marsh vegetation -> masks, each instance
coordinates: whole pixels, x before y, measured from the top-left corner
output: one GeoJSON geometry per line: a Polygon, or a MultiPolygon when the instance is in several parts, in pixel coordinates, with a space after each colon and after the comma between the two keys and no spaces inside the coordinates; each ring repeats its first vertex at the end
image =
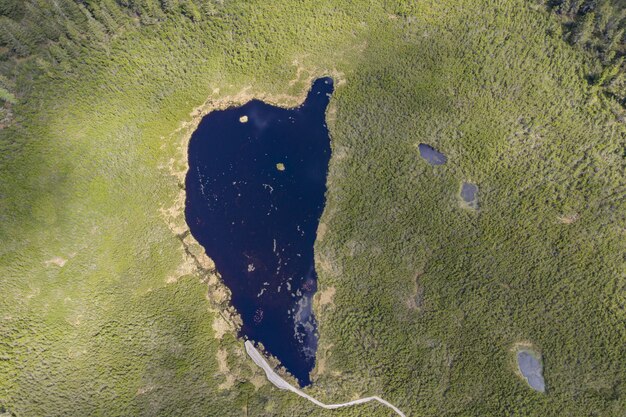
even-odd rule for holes
{"type": "MultiPolygon", "coordinates": [[[[553,6],[534,1],[441,0],[368,2],[354,1],[139,1],[6,0],[1,2],[0,95],[4,101],[0,134],[0,392],[0,408],[17,415],[327,415],[325,411],[270,386],[246,356],[237,332],[242,322],[215,270],[187,229],[183,212],[187,141],[204,113],[255,98],[288,107],[301,103],[313,78],[331,74],[337,82],[326,120],[332,138],[323,232],[314,249],[320,294],[333,293],[332,300],[313,305],[320,334],[312,386],[305,391],[323,402],[377,394],[410,415],[621,416],[626,408],[626,305],[624,267],[626,216],[626,139],[621,93],[623,88],[621,8],[607,20],[597,1],[594,16],[558,13],[553,6]],[[510,346],[524,339],[541,347],[547,393],[537,393],[515,374],[510,346]],[[459,184],[467,180],[480,186],[480,214],[459,208],[459,184]],[[442,151],[449,161],[433,168],[417,154],[420,142],[442,151]],[[570,42],[569,21],[581,21],[580,42],[570,42]],[[602,47],[610,32],[611,48],[602,47]]],[[[386,408],[368,403],[357,411],[372,416],[390,415],[386,408]]],[[[281,158],[270,167],[276,175],[288,174],[293,167],[281,158]]],[[[356,411],[342,408],[331,415],[353,415],[356,411]]]]}

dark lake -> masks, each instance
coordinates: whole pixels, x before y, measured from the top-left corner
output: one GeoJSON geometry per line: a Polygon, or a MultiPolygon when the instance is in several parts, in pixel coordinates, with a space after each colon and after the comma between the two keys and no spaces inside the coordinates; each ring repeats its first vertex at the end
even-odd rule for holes
{"type": "Polygon", "coordinates": [[[254,100],[240,107],[212,112],[203,118],[190,140],[188,155],[189,169],[186,179],[186,219],[192,234],[204,248],[232,293],[232,302],[243,318],[242,335],[264,345],[267,351],[278,358],[284,367],[304,385],[310,384],[309,372],[314,368],[318,337],[311,304],[317,286],[313,252],[317,228],[325,204],[326,176],[331,152],[325,112],[333,90],[332,78],[322,78],[315,81],[304,103],[299,108],[285,109],[254,100]]]}
{"type": "Polygon", "coordinates": [[[447,159],[445,155],[429,145],[423,143],[418,145],[418,147],[421,157],[425,159],[429,163],[432,165],[442,165],[446,163],[447,159]]]}

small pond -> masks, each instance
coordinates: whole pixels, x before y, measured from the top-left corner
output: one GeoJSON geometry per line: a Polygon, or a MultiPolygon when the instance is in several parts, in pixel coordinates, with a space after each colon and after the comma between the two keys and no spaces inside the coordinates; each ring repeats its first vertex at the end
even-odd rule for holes
{"type": "Polygon", "coordinates": [[[517,359],[519,370],[531,388],[539,392],[545,392],[545,382],[542,373],[543,369],[540,357],[537,353],[527,350],[521,350],[517,352],[517,359]]]}
{"type": "Polygon", "coordinates": [[[432,165],[442,165],[447,162],[447,158],[445,155],[429,145],[421,143],[418,147],[421,157],[425,159],[429,163],[432,165]]]}
{"type": "Polygon", "coordinates": [[[322,78],[315,81],[305,101],[299,108],[285,109],[254,100],[240,107],[212,112],[203,118],[190,140],[188,156],[189,168],[186,179],[186,218],[192,234],[204,248],[232,293],[232,303],[243,318],[242,335],[264,345],[267,351],[278,358],[283,366],[304,385],[310,384],[309,374],[314,366],[317,341],[316,323],[312,310],[312,298],[316,290],[317,280],[314,264],[314,244],[319,221],[325,202],[326,178],[331,149],[325,114],[333,89],[332,78],[322,78]]]}
{"type": "Polygon", "coordinates": [[[461,197],[465,203],[467,203],[470,207],[474,208],[478,208],[478,200],[477,196],[478,190],[478,186],[474,184],[466,182],[463,182],[461,188],[461,197]]]}
{"type": "Polygon", "coordinates": [[[464,201],[468,203],[469,203],[475,200],[477,191],[478,191],[478,187],[474,184],[468,183],[463,183],[462,186],[461,191],[461,195],[464,201]]]}

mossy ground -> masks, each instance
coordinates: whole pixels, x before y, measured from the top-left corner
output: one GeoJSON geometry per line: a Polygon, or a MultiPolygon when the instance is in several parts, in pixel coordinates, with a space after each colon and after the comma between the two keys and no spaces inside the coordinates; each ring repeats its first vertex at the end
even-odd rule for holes
{"type": "MultiPolygon", "coordinates": [[[[102,49],[79,52],[70,67],[45,67],[45,72],[30,81],[27,62],[21,76],[31,92],[13,106],[16,121],[1,131],[0,208],[0,406],[16,415],[314,415],[331,414],[260,382],[231,329],[216,339],[214,325],[227,305],[211,299],[220,286],[209,285],[211,272],[184,267],[190,258],[171,224],[185,227],[180,213],[168,219],[162,213],[175,205],[183,183],[171,172],[184,168],[184,142],[195,107],[242,93],[280,98],[302,95],[312,76],[331,75],[340,80],[328,111],[333,150],[329,175],[324,237],[316,245],[320,291],[333,286],[332,303],[319,304],[318,316],[324,367],[310,392],[325,403],[378,394],[412,416],[493,416],[621,415],[626,407],[626,328],[624,126],[609,109],[616,107],[587,83],[585,67],[590,58],[560,40],[561,27],[544,8],[525,1],[350,2],[285,0],[268,2],[226,2],[213,17],[197,22],[173,17],[157,25],[128,28],[102,49]],[[530,341],[542,351],[548,394],[533,393],[510,367],[510,348],[519,341],[530,341]],[[480,186],[481,211],[475,212],[458,208],[458,183],[470,177],[480,186]],[[431,167],[418,156],[418,143],[430,143],[449,157],[446,166],[431,167]],[[224,359],[235,381],[222,390],[224,359]],[[420,309],[410,307],[416,286],[422,292],[420,309]]],[[[383,407],[367,405],[335,412],[331,415],[388,415],[383,407]]]]}

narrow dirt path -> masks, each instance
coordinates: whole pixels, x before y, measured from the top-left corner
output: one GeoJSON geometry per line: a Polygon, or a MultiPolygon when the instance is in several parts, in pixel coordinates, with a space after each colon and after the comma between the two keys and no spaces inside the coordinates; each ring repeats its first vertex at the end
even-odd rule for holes
{"type": "Polygon", "coordinates": [[[360,404],[371,401],[376,401],[390,408],[400,416],[402,417],[406,417],[404,413],[396,407],[390,403],[377,396],[368,397],[359,399],[344,403],[334,404],[325,404],[312,397],[293,386],[286,381],[277,374],[274,371],[267,362],[250,341],[245,341],[245,347],[246,351],[251,358],[258,366],[264,370],[268,380],[278,388],[291,391],[321,407],[328,409],[333,409],[360,404]]]}

